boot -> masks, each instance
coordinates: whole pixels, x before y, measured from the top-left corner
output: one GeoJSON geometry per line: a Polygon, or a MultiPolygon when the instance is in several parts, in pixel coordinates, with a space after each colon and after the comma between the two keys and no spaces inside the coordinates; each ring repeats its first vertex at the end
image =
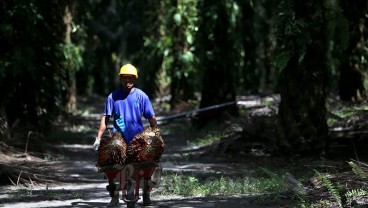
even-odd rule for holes
{"type": "Polygon", "coordinates": [[[153,204],[152,203],[151,199],[150,198],[150,193],[148,192],[144,193],[143,194],[143,205],[146,206],[153,204]]]}
{"type": "Polygon", "coordinates": [[[110,203],[106,205],[108,206],[105,207],[117,207],[119,204],[119,191],[115,191],[115,194],[114,195],[111,199],[110,203]]]}

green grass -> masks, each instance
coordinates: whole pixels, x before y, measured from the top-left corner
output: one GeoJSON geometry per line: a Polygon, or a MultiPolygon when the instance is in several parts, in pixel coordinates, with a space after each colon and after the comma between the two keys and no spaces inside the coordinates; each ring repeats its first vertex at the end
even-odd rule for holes
{"type": "MultiPolygon", "coordinates": [[[[368,110],[368,105],[364,104],[366,103],[361,103],[349,104],[349,105],[342,103],[327,103],[327,109],[333,114],[343,119],[346,119],[352,116],[358,111],[364,111],[368,110]]],[[[327,122],[330,126],[336,124],[334,123],[339,122],[334,118],[328,118],[327,122]]]]}
{"type": "Polygon", "coordinates": [[[240,176],[241,177],[217,176],[218,177],[213,176],[202,179],[200,177],[193,175],[186,175],[177,173],[173,173],[165,176],[162,180],[164,189],[161,195],[179,195],[188,196],[192,195],[199,196],[207,196],[218,195],[227,196],[241,194],[245,194],[252,195],[256,194],[275,193],[279,193],[285,191],[282,185],[282,178],[277,175],[270,177],[262,177],[240,176]]]}
{"type": "Polygon", "coordinates": [[[189,129],[188,128],[187,125],[183,125],[179,123],[175,123],[168,126],[167,126],[160,128],[162,136],[163,135],[171,134],[182,133],[180,134],[184,133],[188,133],[188,129],[190,132],[191,129],[189,129]]]}
{"type": "Polygon", "coordinates": [[[45,153],[43,159],[46,161],[65,161],[70,159],[67,156],[59,154],[45,153]]]}
{"type": "Polygon", "coordinates": [[[223,131],[221,127],[219,127],[219,123],[218,123],[214,121],[210,122],[200,129],[194,129],[191,133],[191,139],[187,141],[187,146],[191,147],[198,146],[207,146],[219,141],[227,136],[226,132],[223,131]]]}
{"type": "Polygon", "coordinates": [[[209,145],[221,140],[222,137],[223,139],[223,134],[222,136],[219,132],[213,131],[212,131],[202,136],[198,137],[193,140],[187,142],[187,145],[191,147],[196,146],[204,146],[209,145]]]}

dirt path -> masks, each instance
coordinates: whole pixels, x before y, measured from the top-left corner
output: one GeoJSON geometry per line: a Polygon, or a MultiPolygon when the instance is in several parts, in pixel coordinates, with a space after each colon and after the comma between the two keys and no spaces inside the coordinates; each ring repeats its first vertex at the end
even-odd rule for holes
{"type": "MultiPolygon", "coordinates": [[[[26,207],[103,207],[111,200],[106,189],[107,182],[102,173],[98,173],[95,167],[96,157],[96,153],[92,151],[91,146],[94,140],[92,136],[86,139],[69,139],[68,144],[58,145],[56,147],[61,155],[66,159],[59,161],[50,161],[54,170],[50,170],[50,175],[55,177],[58,182],[49,184],[43,184],[36,186],[23,187],[21,186],[4,186],[0,187],[0,207],[13,207],[15,208],[26,207]]],[[[165,152],[162,158],[163,174],[164,175],[170,172],[182,172],[209,173],[219,173],[235,171],[239,171],[239,166],[233,161],[212,161],[194,156],[188,161],[188,154],[195,154],[191,151],[186,150],[187,139],[185,134],[178,134],[163,130],[163,137],[166,143],[165,152]]],[[[176,196],[163,196],[158,194],[163,187],[158,187],[152,193],[154,203],[152,207],[248,207],[244,204],[256,199],[239,196],[224,197],[220,196],[212,197],[200,197],[192,196],[188,197],[176,196]]],[[[171,125],[187,125],[186,121],[180,121],[176,123],[171,122],[171,125]]],[[[90,124],[97,126],[98,120],[90,121],[90,124]]],[[[141,199],[136,206],[143,207],[141,199]]],[[[121,200],[121,207],[126,207],[125,203],[121,200]]],[[[164,123],[160,129],[166,129],[164,123]]]]}
{"type": "MultiPolygon", "coordinates": [[[[110,200],[106,187],[107,182],[102,173],[98,173],[95,166],[96,160],[96,153],[91,150],[98,124],[99,116],[98,111],[103,108],[103,100],[98,101],[100,106],[89,103],[83,103],[87,106],[92,106],[83,117],[76,117],[71,126],[82,124],[93,130],[86,133],[66,135],[60,138],[60,144],[52,146],[50,151],[55,151],[62,157],[56,160],[42,161],[43,174],[54,181],[47,184],[45,183],[32,186],[0,186],[0,207],[18,208],[29,207],[105,207],[110,200]]],[[[174,173],[182,173],[190,176],[192,174],[201,178],[225,176],[236,177],[236,174],[243,173],[250,176],[261,167],[271,170],[291,171],[294,175],[299,173],[304,177],[307,171],[317,167],[338,169],[340,165],[346,162],[346,158],[340,161],[317,161],[313,162],[307,160],[301,161],[290,159],[285,160],[271,156],[253,156],[258,152],[250,153],[255,149],[249,149],[249,143],[245,154],[243,145],[232,149],[238,156],[224,154],[218,155],[214,154],[200,155],[198,149],[188,149],[187,143],[191,138],[190,125],[184,117],[160,125],[165,144],[165,151],[162,157],[163,178],[174,173]]],[[[148,207],[210,207],[221,208],[225,207],[238,208],[248,207],[252,208],[291,207],[290,201],[292,197],[283,194],[273,195],[268,193],[230,196],[175,196],[162,194],[163,184],[157,188],[153,189],[152,195],[153,205],[148,207]]],[[[127,207],[121,199],[119,207],[127,207]]],[[[141,199],[135,207],[143,207],[141,199]]],[[[38,162],[34,161],[34,165],[38,170],[38,162]]],[[[3,182],[6,178],[0,178],[3,182]]]]}

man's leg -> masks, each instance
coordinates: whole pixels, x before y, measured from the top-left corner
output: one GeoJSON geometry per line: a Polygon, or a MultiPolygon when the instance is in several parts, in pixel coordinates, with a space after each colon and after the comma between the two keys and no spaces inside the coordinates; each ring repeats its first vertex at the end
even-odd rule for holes
{"type": "Polygon", "coordinates": [[[111,201],[110,202],[107,206],[108,207],[115,207],[119,205],[119,200],[120,182],[120,177],[118,177],[113,180],[114,181],[109,181],[109,184],[107,188],[109,192],[111,197],[111,201]]]}
{"type": "Polygon", "coordinates": [[[152,203],[151,199],[150,198],[150,190],[151,192],[150,188],[151,189],[148,184],[148,180],[150,179],[144,179],[143,194],[143,205],[151,205],[152,203]]]}

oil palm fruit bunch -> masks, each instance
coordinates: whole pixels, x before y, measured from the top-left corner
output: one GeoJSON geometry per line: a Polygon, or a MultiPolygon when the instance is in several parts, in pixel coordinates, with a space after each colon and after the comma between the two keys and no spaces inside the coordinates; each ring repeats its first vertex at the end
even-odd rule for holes
{"type": "Polygon", "coordinates": [[[164,143],[159,128],[146,127],[141,133],[137,134],[128,146],[126,154],[127,157],[126,162],[129,163],[149,161],[159,162],[164,151],[164,143]]]}
{"type": "Polygon", "coordinates": [[[126,161],[126,155],[127,145],[124,140],[120,132],[113,132],[108,136],[102,137],[100,142],[100,146],[98,150],[98,157],[97,166],[99,167],[108,166],[112,166],[116,164],[124,165],[126,161]]]}

